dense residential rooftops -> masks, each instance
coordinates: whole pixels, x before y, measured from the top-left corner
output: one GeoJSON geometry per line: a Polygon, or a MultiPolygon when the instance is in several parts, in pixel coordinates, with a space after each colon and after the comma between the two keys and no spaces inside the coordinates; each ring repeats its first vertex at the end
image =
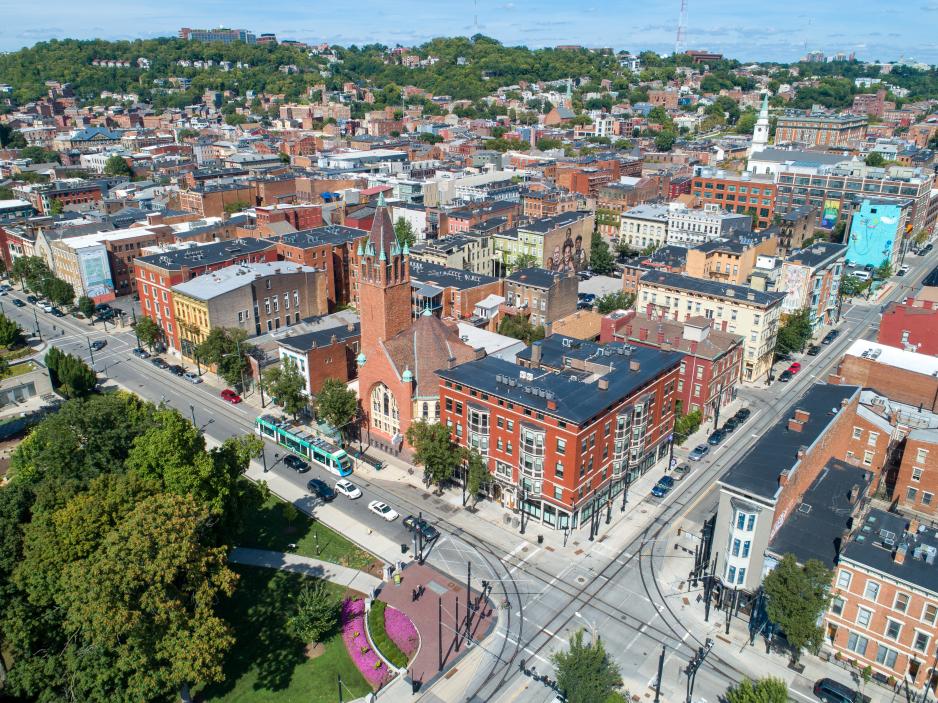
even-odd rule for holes
{"type": "Polygon", "coordinates": [[[815,268],[827,262],[844,256],[847,249],[847,245],[830,242],[817,242],[801,250],[797,253],[791,255],[785,260],[791,263],[801,264],[813,268],[815,268]]]}
{"type": "Polygon", "coordinates": [[[765,292],[754,290],[746,286],[722,283],[710,280],[700,279],[682,274],[672,273],[655,270],[644,274],[640,280],[640,284],[658,285],[684,291],[723,299],[729,301],[752,304],[767,308],[780,304],[785,297],[785,293],[765,292]]]}
{"type": "MultiPolygon", "coordinates": [[[[603,412],[636,392],[654,379],[679,365],[683,355],[679,353],[632,347],[614,342],[603,346],[559,335],[553,335],[541,341],[542,359],[553,359],[559,354],[564,354],[572,360],[592,362],[589,370],[576,370],[585,364],[574,362],[571,370],[559,373],[538,368],[528,368],[493,357],[487,357],[436,372],[444,380],[476,389],[494,396],[579,425],[585,424],[603,412]]],[[[530,348],[518,354],[519,359],[530,356],[530,348]]]]}
{"type": "Polygon", "coordinates": [[[209,266],[240,257],[258,253],[275,247],[275,242],[267,239],[241,238],[235,240],[219,242],[203,245],[168,250],[164,252],[138,257],[135,261],[172,271],[197,266],[209,266]]]}
{"type": "Polygon", "coordinates": [[[855,535],[841,552],[841,563],[853,562],[873,571],[879,572],[938,594],[938,567],[935,562],[938,551],[938,532],[935,528],[922,525],[913,525],[904,516],[875,509],[870,509],[855,535]],[[895,557],[897,550],[904,550],[903,563],[898,563],[895,557]]]}
{"type": "Polygon", "coordinates": [[[317,247],[326,244],[338,245],[355,240],[368,234],[366,230],[337,225],[327,225],[321,227],[289,233],[277,238],[277,241],[285,245],[301,248],[317,247]]]}
{"type": "Polygon", "coordinates": [[[863,500],[872,481],[873,473],[832,457],[803,495],[797,509],[793,510],[771,540],[768,551],[780,557],[788,553],[794,554],[799,563],[803,564],[810,559],[818,559],[830,568],[835,566],[844,532],[851,527],[851,519],[859,503],[863,500]]]}
{"type": "Polygon", "coordinates": [[[498,279],[494,277],[423,261],[410,259],[410,268],[412,285],[417,284],[431,284],[442,287],[451,287],[461,290],[473,288],[485,284],[496,282],[498,279]]]}
{"type": "Polygon", "coordinates": [[[806,393],[783,412],[777,422],[760,437],[750,450],[723,474],[719,481],[729,488],[771,501],[775,499],[780,489],[779,477],[784,471],[797,470],[799,450],[803,447],[811,448],[826,431],[842,408],[842,404],[853,398],[861,390],[856,386],[818,384],[810,387],[806,393]],[[789,421],[798,409],[809,414],[799,431],[789,429],[789,421]]]}
{"type": "Polygon", "coordinates": [[[524,224],[520,224],[517,228],[519,231],[546,234],[556,229],[571,225],[583,219],[593,216],[593,213],[589,211],[569,211],[550,216],[536,219],[524,224]]]}
{"type": "Polygon", "coordinates": [[[666,223],[669,215],[669,208],[667,204],[647,203],[635,206],[622,213],[622,216],[636,219],[649,220],[666,223]]]}
{"type": "MultiPolygon", "coordinates": [[[[743,336],[719,330],[711,325],[711,321],[701,316],[692,317],[683,322],[664,319],[651,318],[641,315],[635,315],[626,324],[632,328],[626,336],[626,329],[622,328],[613,335],[624,342],[635,341],[648,346],[658,344],[658,333],[662,334],[665,340],[659,344],[669,344],[672,349],[701,358],[716,359],[743,343],[743,336]],[[706,330],[702,340],[689,339],[684,336],[685,326],[706,330]],[[646,337],[642,340],[642,330],[646,330],[646,337]]],[[[616,312],[609,314],[615,320],[616,312]]],[[[620,318],[623,313],[619,312],[620,318]]]]}
{"type": "Polygon", "coordinates": [[[544,289],[548,289],[555,285],[557,281],[564,276],[560,273],[551,272],[546,269],[537,267],[529,267],[531,268],[521,269],[511,274],[506,280],[516,284],[544,289]]]}
{"type": "Polygon", "coordinates": [[[249,284],[258,278],[283,274],[304,273],[312,273],[318,269],[283,261],[258,263],[237,264],[206,273],[172,287],[175,292],[200,300],[207,301],[225,294],[249,284]]]}
{"type": "Polygon", "coordinates": [[[360,336],[361,331],[359,322],[324,328],[301,334],[283,337],[278,340],[281,345],[291,350],[301,353],[305,353],[318,347],[328,346],[334,343],[341,343],[360,336]]]}

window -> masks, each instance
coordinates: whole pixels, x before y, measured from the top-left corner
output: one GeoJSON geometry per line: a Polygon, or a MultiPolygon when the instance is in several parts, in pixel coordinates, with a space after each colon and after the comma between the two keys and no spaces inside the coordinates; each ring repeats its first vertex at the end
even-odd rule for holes
{"type": "Polygon", "coordinates": [[[867,582],[864,591],[864,597],[872,601],[876,601],[880,588],[879,584],[876,582],[871,580],[867,582]]]}
{"type": "Polygon", "coordinates": [[[756,515],[752,514],[748,516],[747,523],[746,531],[752,532],[754,528],[755,516],[756,515]]]}
{"type": "Polygon", "coordinates": [[[894,640],[898,640],[901,632],[902,627],[901,623],[887,618],[887,623],[885,631],[885,636],[894,640]]]}
{"type": "Polygon", "coordinates": [[[868,639],[854,632],[850,632],[848,638],[847,649],[864,657],[868,643],[868,639]]]}
{"type": "Polygon", "coordinates": [[[911,487],[907,489],[907,501],[914,502],[916,498],[917,494],[917,489],[911,487]]]}
{"type": "Polygon", "coordinates": [[[864,451],[863,464],[869,467],[872,463],[873,457],[873,452],[869,451],[864,451]]]}
{"type": "Polygon", "coordinates": [[[919,448],[916,454],[916,463],[925,463],[927,459],[928,453],[929,453],[927,449],[919,448]]]}
{"type": "Polygon", "coordinates": [[[911,480],[916,482],[920,481],[923,471],[920,467],[915,467],[912,471],[911,480]]]}
{"type": "Polygon", "coordinates": [[[862,436],[862,428],[858,427],[854,427],[853,430],[853,439],[860,439],[862,436]]]}
{"type": "Polygon", "coordinates": [[[872,611],[862,607],[859,607],[857,612],[856,623],[861,626],[867,628],[869,627],[872,617],[872,611]]]}
{"type": "Polygon", "coordinates": [[[743,558],[747,558],[749,556],[751,543],[750,541],[745,541],[743,544],[742,556],[743,558]]]}
{"type": "Polygon", "coordinates": [[[729,583],[735,583],[736,577],[736,567],[732,566],[729,566],[727,574],[727,579],[729,583]]]}
{"type": "Polygon", "coordinates": [[[740,551],[741,547],[741,541],[738,539],[734,539],[732,547],[732,556],[739,556],[740,551]]]}
{"type": "Polygon", "coordinates": [[[555,478],[563,478],[564,474],[564,466],[562,461],[557,461],[555,468],[555,478]]]}
{"type": "Polygon", "coordinates": [[[844,601],[841,597],[834,597],[831,602],[830,612],[835,615],[842,615],[843,611],[844,601]]]}
{"type": "Polygon", "coordinates": [[[563,488],[559,486],[555,486],[554,491],[554,498],[557,500],[562,500],[563,498],[563,488]]]}
{"type": "Polygon", "coordinates": [[[869,432],[867,442],[869,446],[876,446],[878,438],[878,433],[873,432],[869,432]]]}
{"type": "Polygon", "coordinates": [[[897,655],[896,651],[881,644],[878,647],[876,658],[876,662],[889,668],[894,668],[896,663],[897,655]]]}
{"type": "Polygon", "coordinates": [[[930,639],[929,635],[919,631],[916,631],[913,641],[913,648],[918,651],[922,652],[926,652],[930,639]]]}
{"type": "Polygon", "coordinates": [[[927,603],[923,609],[921,620],[929,624],[934,624],[938,618],[938,605],[927,603]]]}
{"type": "Polygon", "coordinates": [[[922,505],[930,505],[933,498],[933,494],[929,492],[923,492],[922,499],[922,505]]]}
{"type": "Polygon", "coordinates": [[[906,612],[909,604],[909,596],[904,593],[897,593],[893,607],[893,610],[904,613],[906,612]]]}
{"type": "Polygon", "coordinates": [[[562,455],[565,454],[566,442],[564,439],[558,438],[556,448],[557,453],[562,455]]]}
{"type": "Polygon", "coordinates": [[[746,514],[741,512],[737,514],[737,523],[736,528],[742,530],[745,526],[746,514]]]}

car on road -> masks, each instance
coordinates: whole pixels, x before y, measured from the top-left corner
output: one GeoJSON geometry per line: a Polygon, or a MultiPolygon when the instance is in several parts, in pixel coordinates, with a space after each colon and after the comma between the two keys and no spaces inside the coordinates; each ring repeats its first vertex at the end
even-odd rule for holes
{"type": "Polygon", "coordinates": [[[25,307],[26,303],[25,303],[21,300],[17,298],[13,298],[15,299],[12,299],[12,304],[17,307],[25,307]]]}
{"type": "Polygon", "coordinates": [[[692,472],[692,468],[690,464],[683,463],[685,464],[680,464],[673,470],[672,475],[675,480],[678,481],[682,480],[688,475],[692,472]]]}
{"type": "Polygon", "coordinates": [[[107,344],[107,340],[96,340],[90,344],[91,348],[95,351],[99,351],[104,348],[107,344]]]}
{"type": "Polygon", "coordinates": [[[100,303],[95,306],[95,311],[99,313],[106,312],[111,310],[111,306],[106,303],[100,303]]]}
{"type": "Polygon", "coordinates": [[[220,397],[224,400],[232,404],[237,404],[242,402],[242,398],[236,392],[231,389],[225,389],[220,392],[220,397]]]}
{"type": "Polygon", "coordinates": [[[908,273],[910,269],[910,265],[902,265],[897,272],[896,275],[900,277],[904,276],[908,273]]]}
{"type": "Polygon", "coordinates": [[[133,355],[141,359],[148,359],[151,354],[141,347],[138,347],[132,350],[133,355]]]}
{"type": "Polygon", "coordinates": [[[287,467],[292,469],[298,473],[306,473],[309,469],[309,464],[292,454],[288,454],[284,456],[283,462],[287,467]]]}
{"type": "Polygon", "coordinates": [[[730,433],[737,429],[742,422],[742,421],[734,416],[727,420],[721,429],[726,434],[730,433]]]}
{"type": "Polygon", "coordinates": [[[412,532],[419,532],[425,541],[434,541],[440,534],[438,530],[423,518],[409,514],[403,521],[405,528],[412,532]]]}
{"type": "Polygon", "coordinates": [[[93,319],[94,323],[105,321],[110,321],[114,316],[113,312],[109,311],[104,311],[96,315],[93,319]]]}
{"type": "Polygon", "coordinates": [[[820,354],[821,348],[819,345],[813,344],[809,346],[806,352],[807,356],[816,356],[820,354]]]}
{"type": "Polygon", "coordinates": [[[50,311],[51,314],[56,317],[60,318],[65,316],[65,313],[58,308],[57,307],[53,307],[50,311]]]}
{"type": "Polygon", "coordinates": [[[203,379],[195,372],[186,372],[183,374],[183,378],[191,383],[196,384],[202,383],[203,379]]]}
{"type": "Polygon", "coordinates": [[[723,430],[717,429],[712,432],[708,438],[707,442],[711,445],[715,446],[720,444],[723,440],[727,434],[723,430]]]}
{"type": "Polygon", "coordinates": [[[368,508],[369,510],[385,520],[390,522],[398,518],[399,514],[392,508],[382,501],[374,500],[369,503],[368,508]]]}
{"type": "Polygon", "coordinates": [[[786,383],[792,379],[793,374],[790,370],[786,369],[779,376],[779,381],[786,383]]]}
{"type": "Polygon", "coordinates": [[[702,459],[709,451],[709,446],[705,444],[702,444],[695,447],[690,453],[688,458],[692,461],[698,461],[702,459]]]}
{"type": "Polygon", "coordinates": [[[31,304],[35,304],[38,302],[38,298],[36,296],[32,295],[28,295],[27,297],[26,295],[26,301],[31,304]]]}
{"type": "Polygon", "coordinates": [[[362,497],[362,491],[352,482],[346,479],[341,479],[335,483],[335,491],[350,499],[356,499],[362,497]]]}
{"type": "Polygon", "coordinates": [[[181,377],[185,376],[187,370],[183,366],[176,364],[168,366],[168,369],[172,374],[181,377]]]}
{"type": "Polygon", "coordinates": [[[51,303],[47,302],[41,302],[39,306],[42,311],[47,313],[51,313],[54,307],[51,303]]]}
{"type": "Polygon", "coordinates": [[[751,414],[751,409],[744,407],[738,410],[734,416],[736,418],[742,422],[745,422],[749,418],[751,414]]]}
{"type": "Polygon", "coordinates": [[[925,255],[931,252],[934,248],[932,243],[928,243],[930,244],[925,245],[921,250],[922,255],[925,255]]]}
{"type": "Polygon", "coordinates": [[[331,502],[336,496],[335,490],[325,482],[319,479],[311,479],[307,484],[307,491],[325,502],[331,502]]]}
{"type": "Polygon", "coordinates": [[[165,360],[160,357],[153,357],[149,362],[158,368],[159,368],[164,370],[168,368],[169,364],[165,360]]]}
{"type": "Polygon", "coordinates": [[[822,701],[829,703],[859,703],[865,699],[859,692],[843,684],[828,678],[822,678],[816,682],[813,688],[814,695],[822,701]]]}
{"type": "Polygon", "coordinates": [[[655,484],[651,490],[651,495],[660,498],[665,497],[670,492],[674,485],[674,480],[666,476],[661,479],[655,484]]]}
{"type": "Polygon", "coordinates": [[[801,365],[799,362],[795,362],[790,365],[788,369],[793,375],[798,373],[801,369],[801,365]]]}
{"type": "Polygon", "coordinates": [[[839,333],[837,330],[832,329],[824,337],[821,342],[822,345],[829,345],[835,340],[839,333]]]}

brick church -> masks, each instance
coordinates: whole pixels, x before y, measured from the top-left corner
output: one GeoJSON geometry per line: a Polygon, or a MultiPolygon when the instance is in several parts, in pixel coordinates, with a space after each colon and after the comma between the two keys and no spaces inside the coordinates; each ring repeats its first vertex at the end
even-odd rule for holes
{"type": "Polygon", "coordinates": [[[477,352],[461,341],[456,331],[428,311],[414,318],[412,309],[409,248],[399,244],[382,194],[379,198],[369,237],[358,247],[359,309],[361,324],[361,352],[358,357],[360,402],[366,418],[365,435],[372,444],[396,453],[406,446],[405,434],[412,420],[439,421],[439,379],[435,372],[478,358],[477,352]]]}

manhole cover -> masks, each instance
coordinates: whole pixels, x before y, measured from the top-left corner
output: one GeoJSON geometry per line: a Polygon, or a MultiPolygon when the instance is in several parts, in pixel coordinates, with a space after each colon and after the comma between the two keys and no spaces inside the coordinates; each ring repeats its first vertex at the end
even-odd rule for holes
{"type": "Polygon", "coordinates": [[[586,578],[582,576],[578,576],[575,580],[578,584],[582,584],[581,585],[585,583],[587,579],[586,578]]]}
{"type": "Polygon", "coordinates": [[[527,546],[523,546],[521,550],[522,552],[526,552],[528,551],[528,547],[527,546]]]}

